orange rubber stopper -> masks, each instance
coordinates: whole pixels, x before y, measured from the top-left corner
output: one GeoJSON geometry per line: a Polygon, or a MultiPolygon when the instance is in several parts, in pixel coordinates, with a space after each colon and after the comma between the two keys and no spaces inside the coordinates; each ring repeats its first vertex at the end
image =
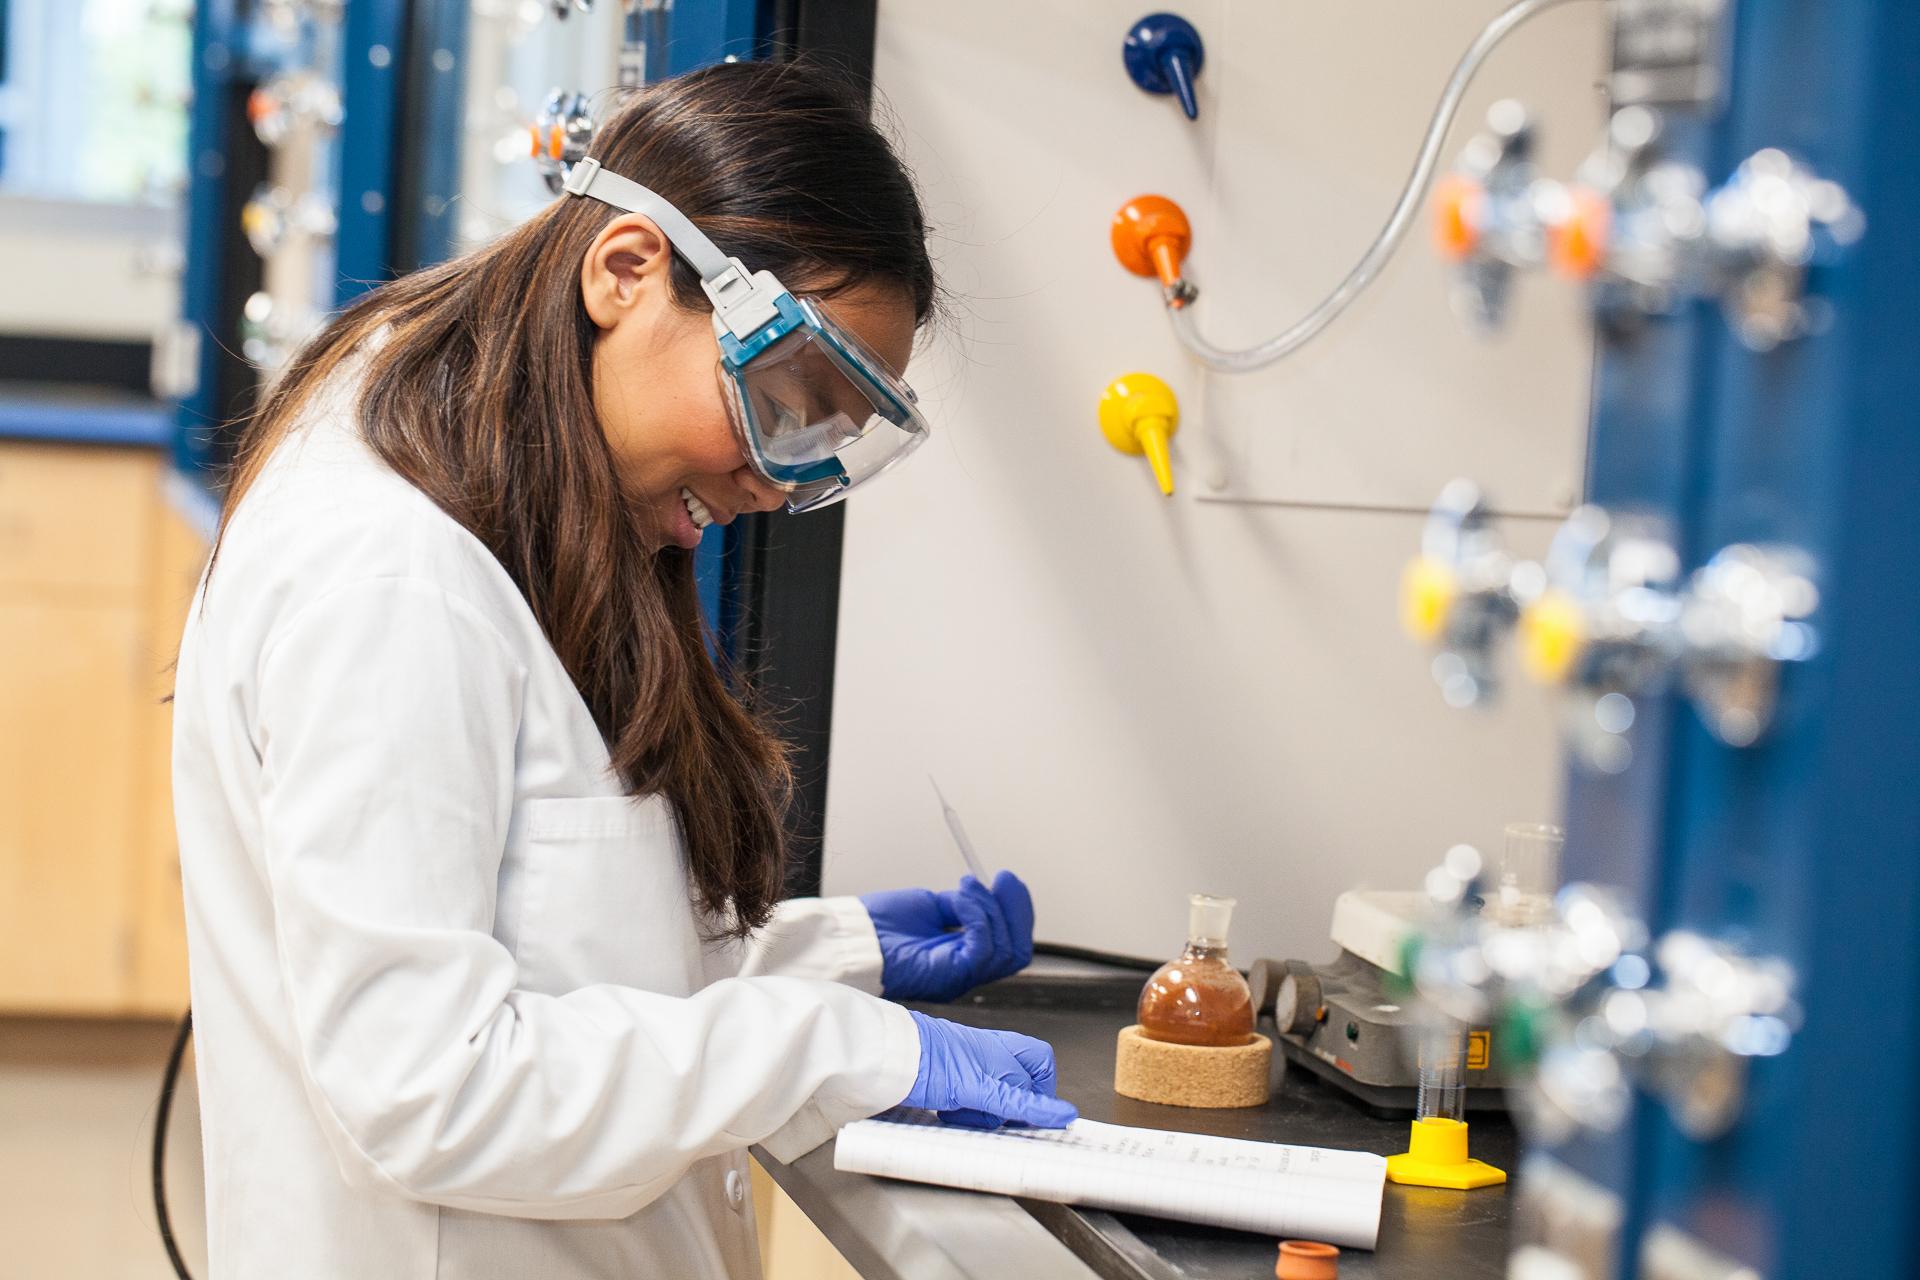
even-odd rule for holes
{"type": "Polygon", "coordinates": [[[1181,268],[1191,244],[1191,228],[1184,211],[1173,201],[1157,195],[1143,195],[1128,201],[1113,216],[1110,237],[1115,256],[1128,271],[1143,277],[1157,277],[1164,286],[1172,287],[1181,279],[1181,268]]]}
{"type": "Polygon", "coordinates": [[[1479,243],[1481,220],[1486,191],[1480,182],[1464,174],[1453,173],[1442,177],[1436,185],[1433,200],[1433,241],[1435,249],[1440,256],[1451,261],[1460,261],[1470,256],[1479,243]]]}
{"type": "Polygon", "coordinates": [[[565,130],[563,125],[556,124],[551,127],[549,135],[548,153],[550,158],[558,160],[563,158],[565,150],[565,130]]]}
{"type": "Polygon", "coordinates": [[[1589,280],[1598,272],[1606,256],[1610,236],[1612,209],[1606,198],[1590,188],[1576,186],[1569,189],[1573,205],[1568,215],[1549,226],[1547,232],[1549,258],[1554,268],[1565,276],[1578,280],[1589,280]]]}
{"type": "Polygon", "coordinates": [[[1339,1250],[1332,1245],[1306,1241],[1282,1241],[1279,1246],[1279,1254],[1275,1269],[1276,1280],[1337,1280],[1339,1268],[1339,1250]]]}
{"type": "Polygon", "coordinates": [[[543,146],[540,131],[537,125],[528,125],[528,131],[530,138],[530,157],[537,158],[542,154],[543,146]]]}

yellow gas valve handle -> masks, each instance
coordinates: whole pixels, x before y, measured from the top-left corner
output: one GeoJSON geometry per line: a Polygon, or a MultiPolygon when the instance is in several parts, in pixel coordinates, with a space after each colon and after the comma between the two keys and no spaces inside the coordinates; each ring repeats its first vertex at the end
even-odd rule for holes
{"type": "Polygon", "coordinates": [[[1170,496],[1174,489],[1169,443],[1179,424],[1178,402],[1171,388],[1161,379],[1143,372],[1133,372],[1114,380],[1104,391],[1097,406],[1100,427],[1111,447],[1124,454],[1147,457],[1162,493],[1170,496]]]}
{"type": "Polygon", "coordinates": [[[1519,655],[1523,669],[1537,682],[1551,685],[1563,683],[1572,672],[1585,645],[1585,619],[1580,605],[1563,590],[1553,589],[1546,592],[1523,609],[1518,628],[1519,655]]]}
{"type": "Polygon", "coordinates": [[[1400,598],[1400,618],[1403,629],[1410,637],[1428,644],[1437,644],[1444,634],[1448,616],[1458,592],[1457,578],[1452,566],[1435,557],[1422,555],[1409,562],[1402,574],[1400,598]]]}

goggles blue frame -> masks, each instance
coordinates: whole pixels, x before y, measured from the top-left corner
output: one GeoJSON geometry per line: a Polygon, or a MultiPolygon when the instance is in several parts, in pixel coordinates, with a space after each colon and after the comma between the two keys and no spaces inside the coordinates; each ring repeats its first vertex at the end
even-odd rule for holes
{"type": "Polygon", "coordinates": [[[811,510],[839,500],[853,487],[890,469],[926,440],[930,429],[910,388],[852,335],[830,319],[813,299],[795,296],[768,272],[751,272],[737,259],[728,258],[668,201],[646,187],[605,170],[593,159],[577,161],[567,176],[564,191],[654,219],[679,255],[695,268],[714,307],[713,324],[719,346],[722,387],[749,463],[757,474],[786,493],[789,511],[811,510]],[[834,432],[802,421],[802,433],[765,421],[760,405],[779,403],[783,420],[793,420],[792,403],[808,404],[806,396],[767,392],[764,384],[778,380],[779,344],[797,333],[808,343],[817,342],[827,363],[861,399],[865,409],[858,424],[844,414],[833,415],[841,428],[834,432]],[[818,456],[792,456],[811,447],[818,456]]]}

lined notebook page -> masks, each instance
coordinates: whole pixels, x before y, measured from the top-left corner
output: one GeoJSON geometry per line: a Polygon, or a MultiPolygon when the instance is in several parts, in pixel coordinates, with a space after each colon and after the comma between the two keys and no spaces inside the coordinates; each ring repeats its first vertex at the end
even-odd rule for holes
{"type": "Polygon", "coordinates": [[[1080,1120],[1062,1130],[1014,1129],[983,1131],[941,1125],[930,1113],[900,1109],[843,1127],[836,1142],[835,1167],[841,1170],[1120,1211],[1140,1213],[1279,1236],[1301,1236],[1349,1247],[1373,1249],[1377,1237],[1386,1168],[1383,1156],[1126,1127],[1080,1120]]]}

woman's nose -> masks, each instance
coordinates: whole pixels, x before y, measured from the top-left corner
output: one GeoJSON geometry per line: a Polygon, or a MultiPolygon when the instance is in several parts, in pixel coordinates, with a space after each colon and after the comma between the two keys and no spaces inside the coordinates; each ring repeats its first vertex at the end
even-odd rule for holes
{"type": "Polygon", "coordinates": [[[785,493],[755,474],[749,467],[742,466],[734,474],[733,479],[746,497],[742,508],[765,512],[776,510],[785,505],[785,493]]]}

